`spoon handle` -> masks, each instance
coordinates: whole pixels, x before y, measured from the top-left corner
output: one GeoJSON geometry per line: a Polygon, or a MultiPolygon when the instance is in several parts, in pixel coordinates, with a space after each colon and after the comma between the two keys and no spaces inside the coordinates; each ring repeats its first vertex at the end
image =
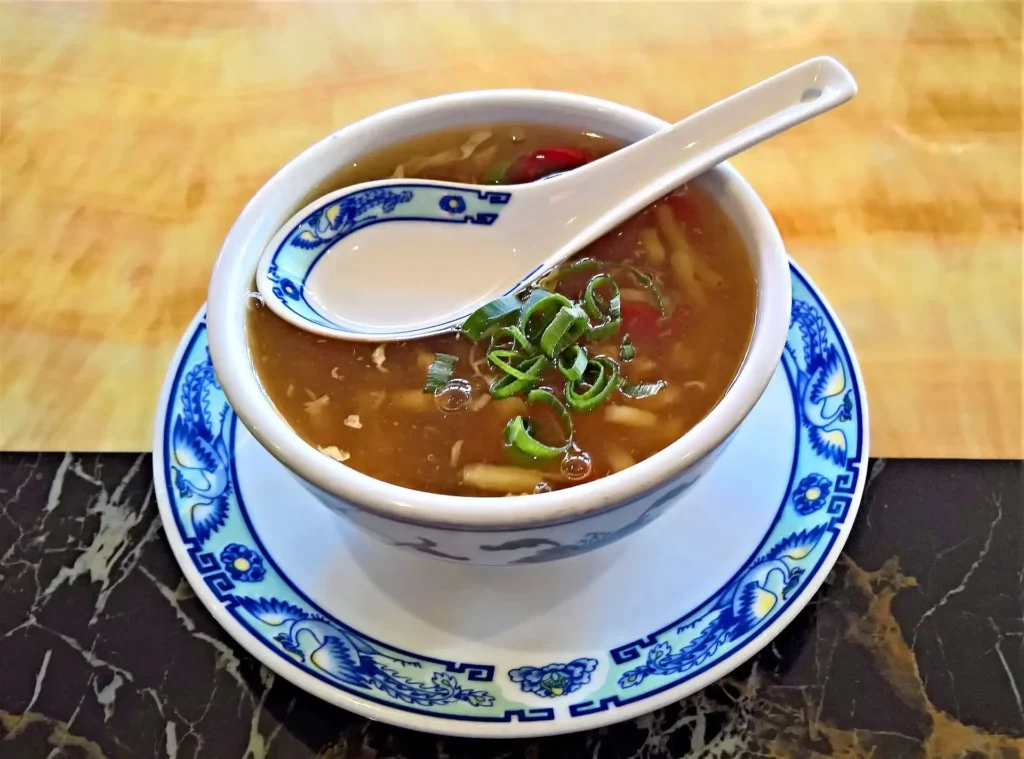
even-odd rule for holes
{"type": "Polygon", "coordinates": [[[549,181],[562,185],[565,210],[573,210],[578,232],[566,246],[576,248],[595,239],[642,208],[694,177],[751,146],[850,100],[858,90],[852,74],[834,58],[824,56],[810,59],[704,109],[652,136],[588,165],[549,181]]]}

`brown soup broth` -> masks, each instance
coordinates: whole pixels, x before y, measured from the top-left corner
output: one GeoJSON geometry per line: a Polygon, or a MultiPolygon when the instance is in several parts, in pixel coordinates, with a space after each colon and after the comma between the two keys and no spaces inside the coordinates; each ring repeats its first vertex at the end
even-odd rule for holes
{"type": "MultiPolygon", "coordinates": [[[[617,334],[598,342],[581,342],[590,356],[604,355],[616,362],[626,383],[665,381],[668,385],[650,398],[630,399],[618,391],[594,411],[573,412],[574,442],[567,456],[525,466],[507,452],[502,435],[508,420],[521,413],[535,421],[535,438],[557,446],[561,433],[555,417],[543,404],[527,404],[522,394],[498,401],[490,396],[487,385],[501,373],[487,361],[487,339],[474,343],[463,336],[449,335],[380,346],[324,339],[293,327],[264,307],[250,310],[248,328],[252,361],[266,392],[287,423],[307,442],[363,473],[397,485],[430,492],[463,495],[498,495],[559,489],[609,475],[657,453],[698,423],[724,395],[745,356],[753,329],[756,301],[754,273],[737,229],[699,183],[691,183],[641,212],[579,254],[599,261],[621,289],[623,327],[617,334]],[[442,400],[423,391],[428,367],[437,352],[458,356],[453,376],[469,381],[473,393],[463,409],[445,412],[442,400]],[[631,361],[622,360],[622,339],[627,333],[636,353],[631,361]],[[643,284],[642,275],[653,279],[663,300],[664,317],[652,289],[643,284]]],[[[465,182],[527,181],[582,148],[593,160],[622,146],[599,136],[532,124],[504,124],[456,129],[422,136],[364,158],[315,191],[313,197],[347,185],[396,175],[465,182]],[[554,146],[544,163],[533,158],[554,146]]],[[[580,298],[589,279],[598,271],[563,276],[555,289],[573,300],[580,298]]],[[[540,383],[562,398],[565,379],[551,368],[540,383]]]]}

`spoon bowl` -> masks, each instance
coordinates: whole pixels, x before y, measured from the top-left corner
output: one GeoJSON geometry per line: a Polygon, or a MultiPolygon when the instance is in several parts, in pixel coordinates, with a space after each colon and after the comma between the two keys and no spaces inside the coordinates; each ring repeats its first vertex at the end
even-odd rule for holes
{"type": "Polygon", "coordinates": [[[404,340],[452,331],[476,309],[497,297],[523,289],[652,202],[734,154],[850,100],[858,91],[853,77],[837,60],[820,56],[800,64],[694,114],[664,130],[587,165],[535,183],[494,187],[411,179],[391,179],[350,186],[321,197],[294,215],[266,246],[257,267],[256,286],[271,310],[297,327],[331,338],[380,342],[404,340]]]}

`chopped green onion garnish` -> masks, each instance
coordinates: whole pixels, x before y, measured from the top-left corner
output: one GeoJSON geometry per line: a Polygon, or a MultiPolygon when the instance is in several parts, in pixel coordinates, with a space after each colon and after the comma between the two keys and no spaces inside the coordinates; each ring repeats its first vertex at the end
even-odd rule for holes
{"type": "Polygon", "coordinates": [[[566,388],[566,400],[569,407],[576,411],[589,411],[604,403],[618,384],[618,366],[611,360],[602,356],[589,360],[582,377],[578,380],[568,381],[566,388]]]}
{"type": "Polygon", "coordinates": [[[546,403],[555,410],[563,429],[565,441],[561,446],[550,446],[539,441],[532,435],[532,422],[522,416],[513,417],[507,424],[504,432],[504,440],[507,447],[520,455],[536,461],[550,460],[566,452],[571,444],[574,429],[571,416],[563,403],[549,390],[541,388],[530,391],[526,399],[531,403],[546,403]]]}
{"type": "Polygon", "coordinates": [[[649,275],[634,267],[627,267],[630,272],[642,286],[650,290],[660,310],[662,319],[666,317],[667,311],[663,297],[654,279],[649,275]]]}
{"type": "Polygon", "coordinates": [[[526,337],[524,333],[514,325],[499,328],[492,333],[490,341],[490,350],[501,349],[513,349],[517,345],[523,350],[529,354],[536,353],[536,348],[526,337]]]}
{"type": "Polygon", "coordinates": [[[510,374],[505,374],[492,382],[489,389],[492,396],[497,399],[507,398],[518,392],[530,389],[539,381],[540,376],[549,363],[547,358],[542,355],[537,355],[521,361],[516,369],[525,374],[525,378],[520,378],[510,374]]]}
{"type": "Polygon", "coordinates": [[[604,322],[596,326],[589,329],[586,334],[586,338],[596,341],[600,341],[617,333],[621,327],[622,323],[622,319],[615,319],[615,320],[604,322]]]}
{"type": "Polygon", "coordinates": [[[576,306],[562,306],[544,330],[540,339],[541,350],[550,357],[555,357],[568,347],[574,344],[580,339],[590,326],[586,312],[576,306]]]}
{"type": "Polygon", "coordinates": [[[630,340],[628,334],[623,336],[620,348],[620,357],[622,361],[627,362],[632,361],[635,355],[635,349],[630,340]]]}
{"type": "Polygon", "coordinates": [[[588,282],[584,294],[584,308],[590,317],[596,320],[613,319],[621,318],[621,307],[619,289],[614,280],[608,275],[597,275],[588,282]],[[607,306],[604,300],[597,292],[597,287],[607,286],[611,293],[607,306]]]}
{"type": "Polygon", "coordinates": [[[669,384],[665,381],[661,380],[656,382],[620,383],[619,390],[622,394],[630,398],[637,399],[647,398],[657,394],[669,384]]]}
{"type": "Polygon", "coordinates": [[[492,166],[483,176],[481,180],[481,184],[501,184],[507,171],[514,160],[510,159],[509,160],[498,162],[492,166]]]}
{"type": "Polygon", "coordinates": [[[506,295],[490,302],[476,310],[466,321],[462,326],[461,332],[473,341],[479,339],[491,329],[506,319],[511,319],[524,306],[515,295],[506,295]]]}
{"type": "Polygon", "coordinates": [[[424,393],[433,393],[437,390],[446,386],[451,379],[453,374],[455,364],[458,360],[456,356],[441,353],[436,355],[432,363],[428,369],[426,382],[424,388],[424,393]]]}
{"type": "Polygon", "coordinates": [[[621,325],[621,303],[619,289],[614,280],[609,275],[597,275],[589,281],[584,292],[583,307],[587,314],[598,323],[587,331],[587,335],[590,339],[599,340],[617,333],[621,325]],[[611,294],[607,304],[597,291],[598,287],[607,287],[611,294]]]}
{"type": "Polygon", "coordinates": [[[580,273],[594,269],[600,269],[603,265],[601,261],[588,257],[584,257],[564,266],[560,270],[562,276],[576,273],[580,273]]]}
{"type": "Polygon", "coordinates": [[[602,262],[589,257],[585,257],[571,263],[564,265],[553,270],[539,280],[538,285],[544,289],[553,291],[564,277],[573,274],[580,273],[601,268],[603,266],[602,262]]]}
{"type": "Polygon", "coordinates": [[[517,368],[504,359],[522,360],[529,358],[514,350],[491,350],[487,355],[488,360],[498,368],[507,374],[519,379],[530,379],[531,375],[517,368]]]}
{"type": "Polygon", "coordinates": [[[556,293],[550,293],[543,290],[533,290],[523,304],[519,316],[518,327],[531,342],[537,342],[544,331],[562,307],[572,307],[573,303],[566,297],[556,293]]]}
{"type": "Polygon", "coordinates": [[[558,356],[557,363],[559,370],[568,381],[577,380],[582,377],[587,365],[588,361],[586,350],[582,347],[578,345],[572,345],[564,351],[558,356]]]}

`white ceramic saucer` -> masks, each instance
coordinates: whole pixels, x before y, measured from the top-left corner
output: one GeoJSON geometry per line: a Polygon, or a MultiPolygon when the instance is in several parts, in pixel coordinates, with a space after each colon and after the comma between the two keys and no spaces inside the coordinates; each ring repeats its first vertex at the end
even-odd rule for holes
{"type": "Polygon", "coordinates": [[[793,267],[793,320],[783,361],[766,392],[710,473],[653,525],[589,553],[574,555],[574,546],[536,545],[514,547],[523,567],[471,567],[432,558],[430,544],[413,546],[422,553],[404,552],[363,534],[316,502],[239,424],[216,383],[209,360],[203,312],[190,325],[170,369],[158,410],[154,450],[155,487],[166,533],[185,575],[212,614],[236,640],[265,665],[310,693],[365,716],[410,728],[446,734],[493,737],[531,736],[575,731],[624,720],[678,700],[728,673],[773,639],[810,599],[836,560],[853,523],[864,485],[868,446],[866,398],[852,349],[828,306],[802,273],[793,267]],[[570,556],[559,562],[531,563],[538,555],[552,551],[570,556]]]}

